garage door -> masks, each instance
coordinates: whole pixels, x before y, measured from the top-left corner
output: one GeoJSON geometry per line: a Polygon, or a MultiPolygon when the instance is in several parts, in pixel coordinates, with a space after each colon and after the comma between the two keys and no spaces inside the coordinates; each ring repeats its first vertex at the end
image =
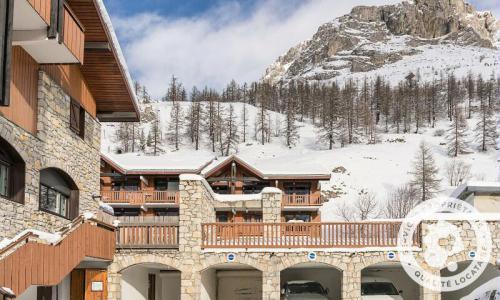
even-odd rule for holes
{"type": "Polygon", "coordinates": [[[262,279],[261,272],[257,271],[217,271],[218,283],[218,300],[262,300],[262,279]]]}

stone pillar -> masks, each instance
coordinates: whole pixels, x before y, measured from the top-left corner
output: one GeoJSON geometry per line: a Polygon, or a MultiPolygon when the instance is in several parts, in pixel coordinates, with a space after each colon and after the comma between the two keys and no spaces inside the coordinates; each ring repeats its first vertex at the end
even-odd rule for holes
{"type": "Polygon", "coordinates": [[[121,278],[123,276],[119,273],[112,272],[108,270],[108,275],[107,273],[108,281],[108,287],[107,285],[108,292],[108,296],[107,300],[121,300],[121,278]]]}
{"type": "Polygon", "coordinates": [[[213,205],[213,200],[210,193],[204,183],[203,177],[196,175],[189,174],[180,176],[180,195],[179,208],[180,212],[179,221],[179,251],[183,253],[187,252],[194,253],[201,253],[202,237],[202,223],[215,222],[215,211],[213,205]]]}
{"type": "Polygon", "coordinates": [[[351,263],[347,265],[347,268],[343,271],[342,286],[342,300],[357,300],[361,299],[361,272],[355,268],[353,263],[351,263]]]}
{"type": "Polygon", "coordinates": [[[262,200],[263,222],[266,223],[276,223],[281,222],[281,211],[282,191],[277,188],[267,187],[262,190],[262,200]]]}
{"type": "Polygon", "coordinates": [[[273,271],[266,271],[262,272],[262,299],[265,300],[275,300],[280,299],[280,291],[281,287],[280,282],[280,272],[275,270],[271,270],[273,271]]]}
{"type": "Polygon", "coordinates": [[[201,277],[200,272],[191,271],[182,271],[181,274],[181,300],[200,300],[201,282],[201,277]]]}

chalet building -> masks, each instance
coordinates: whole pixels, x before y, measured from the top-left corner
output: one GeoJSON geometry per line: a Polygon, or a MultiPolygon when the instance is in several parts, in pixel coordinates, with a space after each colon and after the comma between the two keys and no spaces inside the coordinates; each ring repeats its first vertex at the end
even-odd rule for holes
{"type": "MultiPolygon", "coordinates": [[[[261,193],[264,188],[273,187],[283,190],[283,196],[281,200],[282,212],[281,218],[283,222],[297,221],[302,222],[320,222],[319,209],[323,203],[320,181],[330,181],[330,174],[312,173],[295,174],[291,173],[264,173],[237,156],[233,155],[221,160],[203,157],[195,161],[191,160],[180,164],[168,160],[160,162],[163,158],[151,156],[147,157],[141,156],[142,161],[135,165],[129,161],[135,157],[120,155],[113,155],[114,160],[103,154],[101,161],[101,200],[112,205],[116,216],[124,217],[139,216],[171,216],[174,221],[179,212],[179,174],[198,174],[205,178],[214,193],[221,195],[251,195],[261,193]],[[120,162],[131,165],[128,169],[121,167],[120,162]],[[156,166],[148,169],[145,165],[156,166]],[[158,164],[148,162],[158,160],[158,164]]],[[[262,222],[262,204],[251,207],[215,207],[218,222],[262,222]]]]}
{"type": "Polygon", "coordinates": [[[468,182],[457,187],[452,193],[451,197],[466,201],[477,209],[480,213],[500,213],[500,182],[468,182]]]}
{"type": "Polygon", "coordinates": [[[139,121],[139,116],[133,86],[102,0],[1,0],[0,8],[0,297],[31,300],[44,299],[107,299],[107,280],[106,269],[113,259],[115,248],[115,228],[99,217],[100,122],[115,121],[139,121]]]}

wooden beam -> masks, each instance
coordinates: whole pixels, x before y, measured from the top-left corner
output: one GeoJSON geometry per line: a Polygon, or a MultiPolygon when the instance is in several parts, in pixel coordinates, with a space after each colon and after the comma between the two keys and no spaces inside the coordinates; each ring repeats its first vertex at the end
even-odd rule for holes
{"type": "Polygon", "coordinates": [[[111,47],[109,43],[110,42],[85,42],[84,48],[86,49],[84,50],[96,50],[111,51],[111,47]]]}

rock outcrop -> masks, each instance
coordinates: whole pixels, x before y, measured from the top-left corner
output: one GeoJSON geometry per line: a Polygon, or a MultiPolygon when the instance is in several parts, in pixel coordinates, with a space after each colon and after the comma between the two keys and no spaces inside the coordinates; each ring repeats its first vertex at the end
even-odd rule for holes
{"type": "Polygon", "coordinates": [[[497,43],[497,19],[489,12],[478,12],[469,4],[461,0],[415,0],[394,5],[376,6],[360,6],[353,8],[350,14],[343,16],[321,26],[311,39],[292,48],[267,69],[264,79],[274,82],[296,78],[319,80],[331,79],[341,74],[340,70],[348,69],[351,73],[371,71],[421,52],[418,47],[426,45],[439,45],[448,44],[466,47],[472,46],[488,48],[494,48],[497,43]]]}

